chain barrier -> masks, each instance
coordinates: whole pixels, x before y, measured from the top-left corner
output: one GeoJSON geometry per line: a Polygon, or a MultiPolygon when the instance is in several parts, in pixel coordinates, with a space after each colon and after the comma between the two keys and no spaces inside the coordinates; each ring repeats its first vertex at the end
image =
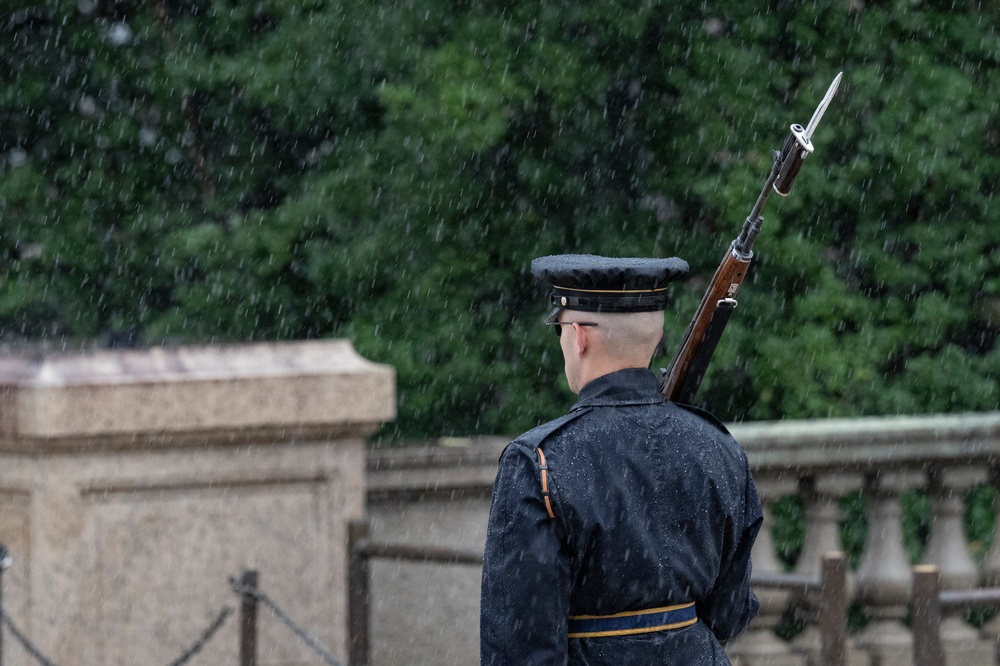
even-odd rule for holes
{"type": "MultiPolygon", "coordinates": [[[[329,666],[344,666],[300,626],[266,594],[256,586],[246,585],[231,577],[229,581],[234,593],[242,597],[251,597],[269,607],[276,617],[284,623],[316,653],[329,666]]],[[[231,607],[225,606],[195,642],[168,666],[181,666],[201,651],[216,634],[233,612],[231,607]]],[[[41,666],[56,666],[53,662],[44,656],[41,652],[21,631],[0,604],[0,622],[7,627],[11,634],[41,666]]]]}
{"type": "Polygon", "coordinates": [[[296,624],[293,619],[262,591],[257,587],[244,584],[234,578],[229,578],[230,586],[238,596],[250,596],[267,605],[278,618],[283,622],[311,648],[330,666],[345,666],[334,657],[303,629],[296,624]]]}
{"type": "Polygon", "coordinates": [[[29,654],[37,660],[43,666],[56,666],[45,657],[41,653],[16,626],[4,610],[0,607],[0,619],[7,627],[12,635],[19,641],[29,654]]]}
{"type": "Polygon", "coordinates": [[[226,620],[233,610],[230,606],[224,606],[214,621],[203,633],[199,639],[168,666],[180,666],[186,662],[201,651],[218,630],[222,627],[226,620]]]}
{"type": "MultiPolygon", "coordinates": [[[[202,650],[208,642],[223,625],[228,617],[234,610],[226,605],[210,625],[193,645],[182,653],[178,658],[171,662],[169,666],[181,666],[202,650]]],[[[0,620],[8,628],[10,632],[21,644],[29,654],[42,666],[56,666],[53,662],[44,656],[36,646],[23,634],[4,610],[0,606],[0,620]]]]}

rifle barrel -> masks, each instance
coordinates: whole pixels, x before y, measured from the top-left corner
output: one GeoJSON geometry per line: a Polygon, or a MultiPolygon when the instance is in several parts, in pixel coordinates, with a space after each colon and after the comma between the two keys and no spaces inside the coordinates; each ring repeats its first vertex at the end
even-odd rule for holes
{"type": "Polygon", "coordinates": [[[752,256],[752,248],[761,229],[763,218],[761,214],[780,171],[782,166],[781,153],[773,151],[774,160],[771,171],[750,213],[746,219],[740,234],[733,243],[733,250],[740,254],[741,258],[746,259],[752,256]]]}

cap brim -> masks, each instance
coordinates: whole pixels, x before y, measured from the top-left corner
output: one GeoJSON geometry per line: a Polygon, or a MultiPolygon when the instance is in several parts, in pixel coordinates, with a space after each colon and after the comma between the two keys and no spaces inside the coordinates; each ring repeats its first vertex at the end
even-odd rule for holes
{"type": "Polygon", "coordinates": [[[544,323],[548,324],[552,324],[557,322],[561,313],[564,308],[557,306],[552,311],[549,315],[545,318],[544,323]]]}

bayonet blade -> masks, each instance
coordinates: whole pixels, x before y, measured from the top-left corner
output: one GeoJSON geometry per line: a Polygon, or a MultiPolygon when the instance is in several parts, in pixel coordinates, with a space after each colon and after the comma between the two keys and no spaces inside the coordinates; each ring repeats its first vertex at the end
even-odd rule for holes
{"type": "Polygon", "coordinates": [[[804,135],[807,142],[811,141],[811,137],[816,127],[822,118],[834,95],[838,87],[842,77],[843,72],[839,72],[829,87],[825,95],[815,111],[805,130],[804,135]]]}

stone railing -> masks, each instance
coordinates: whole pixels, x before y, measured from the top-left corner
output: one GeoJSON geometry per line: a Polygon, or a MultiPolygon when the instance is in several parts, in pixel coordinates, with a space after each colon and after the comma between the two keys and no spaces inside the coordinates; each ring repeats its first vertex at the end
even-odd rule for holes
{"type": "MultiPolygon", "coordinates": [[[[914,664],[912,631],[908,628],[913,576],[903,541],[901,495],[917,489],[933,497],[933,515],[923,563],[936,565],[944,590],[964,590],[1000,581],[1000,539],[977,566],[964,537],[965,496],[973,486],[1000,483],[1000,413],[774,422],[735,425],[730,429],[748,453],[764,506],[766,523],[753,553],[755,575],[766,579],[779,572],[818,578],[825,553],[842,550],[840,498],[860,493],[867,503],[866,539],[860,561],[849,577],[849,593],[868,621],[863,628],[849,636],[846,663],[889,666],[914,664]],[[791,572],[786,572],[773,547],[771,506],[789,495],[798,497],[805,511],[804,544],[791,572]]],[[[491,483],[505,438],[488,438],[401,449],[372,451],[369,455],[368,502],[372,537],[378,540],[482,549],[491,483]]],[[[373,567],[372,664],[399,663],[475,664],[478,639],[478,569],[378,562],[373,567]]],[[[811,666],[820,664],[820,641],[815,621],[818,599],[781,588],[760,586],[762,611],[745,634],[726,647],[739,666],[811,666]],[[792,608],[808,623],[792,641],[780,640],[773,631],[792,608]]],[[[975,630],[957,610],[944,615],[939,630],[948,664],[996,664],[1000,619],[975,630]]]]}
{"type": "MultiPolygon", "coordinates": [[[[782,497],[797,493],[805,507],[805,543],[794,568],[797,574],[817,575],[824,552],[841,549],[839,499],[850,492],[860,492],[867,501],[867,535],[861,559],[852,577],[854,595],[869,623],[852,638],[848,663],[869,663],[885,666],[913,664],[913,636],[904,621],[911,610],[912,573],[903,542],[901,495],[910,490],[923,490],[933,498],[933,517],[922,563],[937,565],[943,589],[961,590],[994,583],[1000,578],[1000,544],[997,540],[978,567],[969,550],[964,534],[965,496],[974,485],[997,482],[994,463],[1000,459],[1000,414],[988,414],[856,419],[750,424],[732,428],[749,455],[769,523],[771,505],[782,497]]],[[[770,632],[790,602],[809,613],[813,600],[792,598],[778,591],[761,590],[762,612],[749,633],[728,649],[745,664],[818,664],[818,642],[812,625],[789,645],[774,641],[770,632]],[[761,651],[757,645],[766,640],[773,651],[761,651]]],[[[988,624],[978,632],[953,613],[942,619],[941,638],[948,663],[995,664],[1000,624],[988,624]]],[[[780,567],[767,529],[754,550],[755,571],[778,571],[780,567]]]]}

